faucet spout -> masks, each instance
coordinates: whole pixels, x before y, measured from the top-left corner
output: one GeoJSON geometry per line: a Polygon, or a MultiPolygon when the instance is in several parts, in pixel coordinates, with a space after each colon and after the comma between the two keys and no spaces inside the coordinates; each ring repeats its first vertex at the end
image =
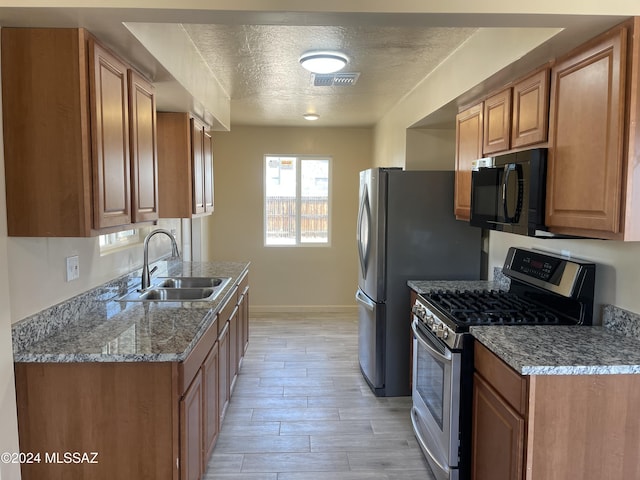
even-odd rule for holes
{"type": "Polygon", "coordinates": [[[155,234],[165,234],[170,238],[172,245],[172,258],[179,258],[179,253],[176,241],[173,235],[167,229],[156,229],[151,232],[145,237],[143,245],[143,264],[141,280],[141,290],[145,290],[150,286],[151,280],[151,272],[149,271],[148,252],[148,247],[149,241],[155,234]]]}

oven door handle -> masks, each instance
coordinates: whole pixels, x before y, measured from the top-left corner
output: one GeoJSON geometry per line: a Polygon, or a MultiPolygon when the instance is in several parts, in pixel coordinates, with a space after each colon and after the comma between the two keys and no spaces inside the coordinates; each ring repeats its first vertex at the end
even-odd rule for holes
{"type": "Polygon", "coordinates": [[[429,456],[432,461],[439,467],[441,471],[445,473],[448,478],[449,476],[450,470],[449,466],[444,464],[438,460],[429,448],[419,432],[417,416],[418,416],[418,411],[416,407],[412,407],[411,414],[411,419],[416,439],[425,453],[429,456]]]}
{"type": "Polygon", "coordinates": [[[452,353],[447,349],[445,354],[443,354],[434,349],[430,344],[423,339],[421,335],[417,330],[417,321],[414,317],[412,324],[412,329],[415,337],[425,349],[427,349],[430,354],[443,362],[451,363],[452,359],[452,353]]]}

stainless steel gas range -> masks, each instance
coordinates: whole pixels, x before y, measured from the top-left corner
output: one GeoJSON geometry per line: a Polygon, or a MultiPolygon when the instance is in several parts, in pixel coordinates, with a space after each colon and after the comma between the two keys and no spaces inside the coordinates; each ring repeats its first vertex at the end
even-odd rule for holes
{"type": "Polygon", "coordinates": [[[468,328],[475,325],[547,325],[590,325],[592,321],[595,277],[595,264],[534,250],[510,247],[502,272],[511,279],[509,291],[480,291],[440,290],[419,295],[413,307],[413,346],[412,421],[415,434],[436,478],[440,480],[466,480],[470,476],[473,370],[473,341],[468,328]]]}

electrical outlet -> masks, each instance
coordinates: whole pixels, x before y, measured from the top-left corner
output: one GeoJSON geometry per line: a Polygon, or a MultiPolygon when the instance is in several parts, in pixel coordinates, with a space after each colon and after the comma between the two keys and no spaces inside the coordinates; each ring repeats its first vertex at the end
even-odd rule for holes
{"type": "Polygon", "coordinates": [[[79,278],[79,255],[73,255],[75,256],[66,257],[66,281],[69,282],[79,278]]]}

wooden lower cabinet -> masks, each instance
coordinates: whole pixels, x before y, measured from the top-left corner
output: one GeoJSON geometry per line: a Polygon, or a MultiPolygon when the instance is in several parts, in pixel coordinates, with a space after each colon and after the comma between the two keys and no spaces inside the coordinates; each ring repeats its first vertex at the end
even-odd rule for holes
{"type": "Polygon", "coordinates": [[[219,352],[218,375],[219,388],[218,390],[219,420],[221,425],[225,415],[230,398],[229,356],[229,322],[226,322],[224,327],[219,337],[219,352]]]}
{"type": "MultiPolygon", "coordinates": [[[[41,453],[41,463],[26,463],[21,466],[22,480],[102,480],[125,479],[148,480],[201,480],[214,447],[230,398],[230,318],[236,318],[237,331],[236,346],[240,347],[240,312],[248,318],[248,306],[238,307],[238,301],[247,302],[248,285],[243,283],[245,295],[239,296],[235,290],[183,362],[135,362],[15,363],[15,372],[20,452],[41,453]],[[64,463],[64,452],[87,453],[90,459],[95,451],[97,463],[64,463]],[[45,461],[45,454],[49,460],[59,458],[59,462],[45,461]]],[[[237,374],[243,352],[236,348],[235,369],[237,374]]]]}
{"type": "Polygon", "coordinates": [[[481,344],[476,341],[474,359],[475,372],[474,376],[472,450],[472,480],[546,480],[573,479],[590,480],[640,478],[640,416],[636,413],[640,402],[640,375],[543,375],[521,376],[481,344]]]}
{"type": "Polygon", "coordinates": [[[523,469],[523,449],[525,434],[525,422],[523,417],[516,411],[492,388],[479,375],[475,374],[474,379],[473,406],[474,411],[473,420],[473,454],[472,458],[474,475],[474,480],[503,480],[522,479],[523,469]]]}
{"type": "Polygon", "coordinates": [[[204,397],[203,402],[204,406],[203,410],[204,416],[203,420],[204,430],[204,455],[205,463],[212,453],[219,433],[218,394],[219,384],[218,379],[219,357],[219,345],[217,341],[206,358],[202,366],[203,388],[204,397]]]}
{"type": "Polygon", "coordinates": [[[202,371],[199,370],[181,401],[180,402],[180,438],[181,436],[180,446],[181,450],[180,475],[181,480],[199,480],[203,472],[203,424],[204,414],[203,410],[204,402],[203,390],[202,371]]]}
{"type": "Polygon", "coordinates": [[[20,451],[41,454],[41,463],[25,463],[21,465],[22,480],[102,480],[125,479],[154,480],[164,479],[178,480],[179,436],[180,429],[179,412],[180,397],[177,379],[177,364],[151,362],[129,363],[15,363],[15,371],[20,451]],[[97,453],[96,463],[62,463],[63,452],[97,453]],[[61,463],[45,461],[45,455],[61,455],[61,463]]]}
{"type": "Polygon", "coordinates": [[[229,321],[229,383],[230,392],[232,393],[236,382],[239,369],[240,352],[239,348],[240,334],[239,311],[237,306],[233,311],[229,321]]]}
{"type": "Polygon", "coordinates": [[[239,321],[240,325],[239,346],[239,364],[241,364],[243,358],[249,342],[249,296],[248,273],[240,280],[238,287],[238,295],[239,321]]]}

